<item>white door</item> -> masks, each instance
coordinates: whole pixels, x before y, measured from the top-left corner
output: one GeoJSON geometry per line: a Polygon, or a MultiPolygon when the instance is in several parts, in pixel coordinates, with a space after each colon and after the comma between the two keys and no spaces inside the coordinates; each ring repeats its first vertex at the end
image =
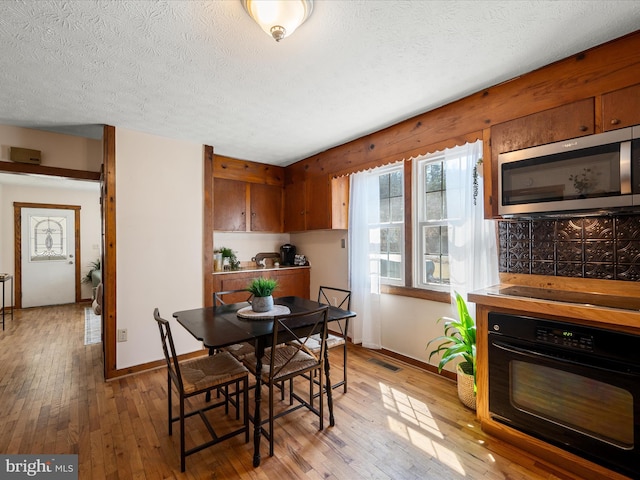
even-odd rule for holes
{"type": "Polygon", "coordinates": [[[75,211],[66,209],[32,208],[21,208],[22,238],[21,244],[22,288],[22,307],[30,307],[71,303],[75,302],[75,211]]]}

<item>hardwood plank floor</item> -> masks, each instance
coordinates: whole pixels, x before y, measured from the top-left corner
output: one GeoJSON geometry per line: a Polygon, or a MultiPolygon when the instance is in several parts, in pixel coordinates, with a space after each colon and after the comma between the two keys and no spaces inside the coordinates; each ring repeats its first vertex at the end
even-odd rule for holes
{"type": "MultiPolygon", "coordinates": [[[[238,437],[188,457],[186,474],[179,471],[179,438],[176,424],[173,437],[168,436],[166,416],[166,370],[160,369],[108,382],[103,381],[102,344],[84,345],[84,304],[18,310],[0,337],[0,452],[30,454],[79,454],[79,479],[228,479],[382,479],[543,479],[572,478],[482,433],[473,413],[459,402],[453,382],[359,347],[351,346],[349,393],[334,390],[336,426],[318,431],[318,418],[305,409],[276,421],[275,457],[268,457],[268,443],[263,439],[261,467],[252,467],[252,442],[246,444],[238,437]],[[394,372],[371,359],[377,359],[400,368],[394,372]]],[[[188,430],[188,438],[198,440],[207,432],[195,418],[188,430]]],[[[340,349],[336,349],[332,378],[340,378],[340,349]]],[[[216,427],[230,426],[234,419],[224,418],[215,423],[216,427]]]]}

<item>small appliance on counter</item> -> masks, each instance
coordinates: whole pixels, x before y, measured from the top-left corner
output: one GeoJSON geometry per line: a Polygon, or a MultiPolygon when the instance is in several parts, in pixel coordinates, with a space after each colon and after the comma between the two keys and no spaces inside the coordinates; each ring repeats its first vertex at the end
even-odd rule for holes
{"type": "Polygon", "coordinates": [[[296,248],[294,245],[289,244],[285,244],[280,247],[280,262],[281,266],[292,266],[295,264],[296,248]]]}

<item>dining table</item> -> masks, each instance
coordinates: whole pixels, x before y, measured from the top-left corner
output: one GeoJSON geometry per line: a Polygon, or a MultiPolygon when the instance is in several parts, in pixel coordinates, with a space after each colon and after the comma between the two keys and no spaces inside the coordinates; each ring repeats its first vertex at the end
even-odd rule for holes
{"type": "MultiPolygon", "coordinates": [[[[252,342],[255,346],[257,363],[256,367],[253,423],[254,427],[254,451],[253,464],[256,468],[261,463],[260,444],[262,431],[261,424],[261,381],[262,359],[266,346],[271,343],[271,335],[273,327],[273,317],[266,316],[251,318],[244,315],[238,315],[238,311],[248,306],[249,302],[226,304],[213,307],[204,307],[175,312],[173,316],[193,337],[202,342],[204,347],[213,350],[244,342],[252,342]]],[[[291,314],[309,312],[327,305],[301,297],[293,296],[287,296],[274,299],[274,304],[283,306],[288,308],[291,314]]],[[[327,316],[328,322],[332,322],[355,317],[355,312],[329,305],[327,316]]],[[[331,389],[329,388],[328,397],[331,427],[335,424],[333,416],[331,389]]],[[[325,348],[325,370],[328,386],[330,384],[328,354],[325,348]]]]}

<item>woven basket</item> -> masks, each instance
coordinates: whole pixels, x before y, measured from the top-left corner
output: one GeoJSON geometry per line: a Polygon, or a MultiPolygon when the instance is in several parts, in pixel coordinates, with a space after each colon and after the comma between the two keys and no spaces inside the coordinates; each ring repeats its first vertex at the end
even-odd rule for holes
{"type": "Polygon", "coordinates": [[[457,372],[457,386],[459,399],[464,405],[473,410],[476,410],[476,396],[474,392],[474,375],[465,373],[463,369],[459,363],[456,368],[457,372]]]}

